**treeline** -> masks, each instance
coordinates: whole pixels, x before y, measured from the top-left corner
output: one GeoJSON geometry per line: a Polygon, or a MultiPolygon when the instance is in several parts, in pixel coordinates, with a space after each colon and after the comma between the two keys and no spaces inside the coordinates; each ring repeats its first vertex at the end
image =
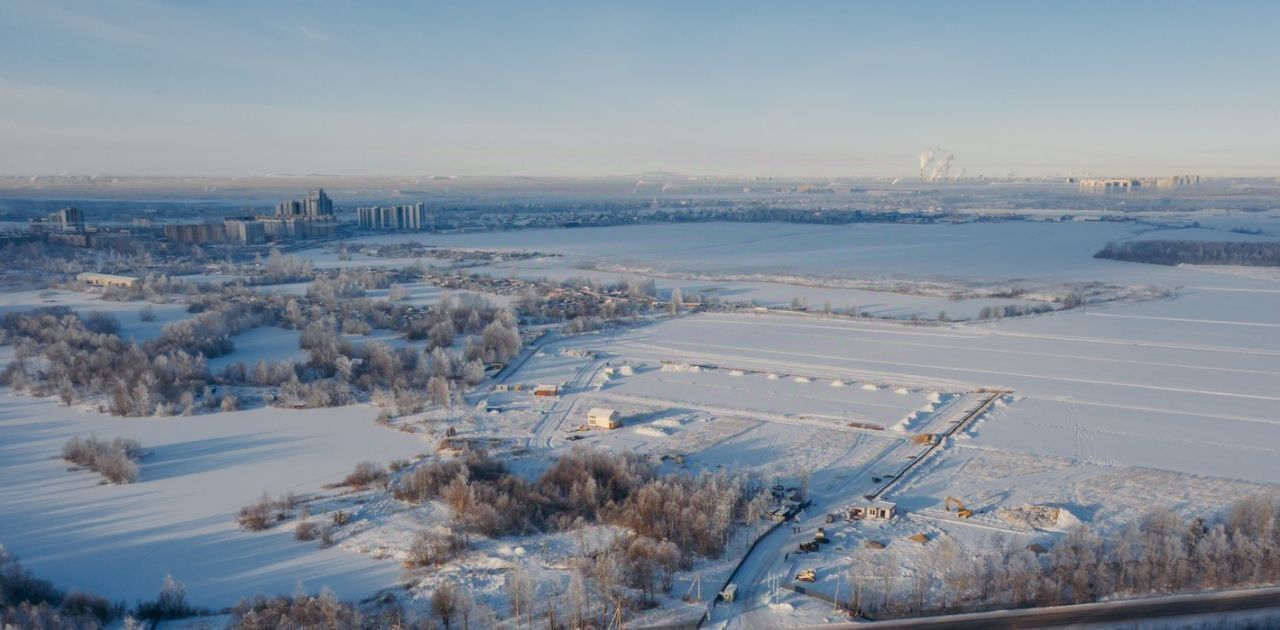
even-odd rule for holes
{"type": "Polygon", "coordinates": [[[986,306],[980,309],[978,316],[979,320],[999,319],[1009,317],[1017,317],[1044,313],[1054,311],[1053,307],[1048,304],[1041,303],[1032,305],[1020,304],[1013,304],[998,306],[986,306]]]}
{"type": "Polygon", "coordinates": [[[191,413],[208,380],[205,358],[201,351],[214,338],[198,333],[196,347],[185,347],[180,339],[202,326],[184,323],[144,346],[127,342],[117,335],[118,325],[103,327],[104,316],[78,317],[65,307],[51,307],[23,313],[9,313],[0,318],[0,342],[15,345],[14,359],[0,373],[0,383],[39,395],[57,395],[67,405],[90,396],[107,396],[107,409],[115,415],[148,416],[155,414],[191,413]]]}
{"type": "Polygon", "coordinates": [[[453,509],[456,522],[466,530],[490,536],[511,535],[543,530],[570,530],[587,523],[609,523],[622,526],[644,537],[672,542],[683,555],[717,557],[723,552],[733,525],[744,521],[752,498],[742,477],[725,475],[675,476],[659,477],[650,462],[641,456],[576,448],[564,455],[532,483],[509,473],[503,464],[478,452],[468,451],[456,459],[428,461],[402,476],[392,489],[395,498],[416,503],[439,498],[453,509]]]}
{"type": "Polygon", "coordinates": [[[1104,538],[1083,525],[1075,528],[1043,555],[999,537],[988,546],[996,552],[974,556],[963,553],[949,536],[933,543],[903,590],[895,563],[879,555],[892,552],[860,550],[850,568],[851,606],[878,618],[1087,603],[1116,597],[1170,594],[1280,583],[1280,505],[1274,495],[1244,497],[1236,502],[1217,522],[1208,523],[1198,517],[1182,518],[1165,508],[1157,508],[1121,528],[1117,534],[1104,538]],[[893,565],[894,569],[880,571],[875,567],[893,565]]]}
{"type": "Polygon", "coordinates": [[[15,345],[15,359],[0,374],[0,382],[37,395],[58,395],[66,405],[100,395],[106,398],[105,409],[115,415],[137,416],[191,414],[202,408],[236,409],[235,397],[213,393],[216,384],[280,388],[271,399],[281,405],[319,407],[352,403],[361,392],[396,402],[401,414],[415,411],[428,402],[447,404],[456,390],[483,381],[486,365],[507,362],[523,344],[513,314],[476,296],[446,300],[425,309],[374,300],[349,298],[353,290],[390,283],[387,272],[345,272],[313,281],[309,297],[263,295],[241,285],[186,285],[189,318],[165,324],[159,337],[140,345],[121,339],[119,322],[102,312],[78,316],[65,307],[43,308],[0,316],[0,344],[15,345]],[[232,364],[216,378],[208,373],[206,359],[227,354],[235,348],[231,336],[263,325],[302,330],[301,345],[310,355],[306,364],[232,364]],[[428,340],[426,352],[378,343],[351,344],[341,334],[367,334],[377,327],[428,340]],[[453,348],[457,338],[464,338],[460,348],[453,348]]]}
{"type": "Polygon", "coordinates": [[[1189,264],[1255,266],[1280,266],[1280,242],[1239,242],[1156,240],[1138,240],[1108,243],[1095,254],[1094,258],[1167,265],[1189,264]]]}
{"type": "Polygon", "coordinates": [[[37,277],[48,274],[64,277],[82,272],[96,272],[141,275],[140,270],[153,269],[156,262],[163,262],[167,274],[199,273],[210,259],[201,248],[188,245],[149,240],[144,238],[124,237],[104,239],[103,243],[92,248],[70,246],[47,241],[22,241],[16,242],[0,239],[0,267],[9,271],[22,271],[27,277],[37,277]]]}
{"type": "Polygon", "coordinates": [[[76,591],[63,591],[48,581],[34,576],[0,545],[0,628],[31,630],[98,630],[110,627],[139,630],[148,624],[209,614],[209,610],[193,607],[187,602],[185,586],[168,575],[155,601],[138,601],[130,611],[123,602],[113,602],[92,594],[76,591]]]}
{"type": "Polygon", "coordinates": [[[446,299],[428,308],[411,310],[366,300],[324,302],[320,308],[303,309],[297,301],[289,300],[284,309],[284,324],[291,327],[304,323],[299,345],[309,353],[305,364],[271,364],[261,361],[251,367],[239,362],[226,367],[219,376],[221,384],[278,387],[274,403],[287,406],[323,407],[351,403],[359,391],[371,394],[377,402],[393,402],[399,414],[414,413],[427,404],[447,405],[461,388],[477,385],[485,378],[486,365],[505,363],[519,352],[522,342],[513,314],[472,296],[458,301],[446,299]],[[383,327],[404,333],[409,339],[427,339],[426,348],[395,348],[379,341],[354,344],[340,336],[355,327],[369,333],[370,318],[383,327]],[[455,340],[465,334],[461,349],[454,350],[455,340]]]}
{"type": "Polygon", "coordinates": [[[754,521],[763,512],[769,498],[741,477],[724,473],[660,476],[648,460],[632,453],[618,454],[575,447],[531,482],[509,473],[504,464],[479,451],[464,450],[454,458],[425,461],[403,473],[390,489],[396,498],[414,503],[440,499],[453,510],[453,523],[446,528],[421,532],[409,549],[407,563],[420,567],[446,563],[466,550],[467,538],[457,531],[491,536],[524,535],[538,531],[573,531],[589,525],[606,524],[623,528],[619,534],[595,546],[582,541],[577,555],[569,560],[570,577],[567,589],[557,581],[552,590],[561,594],[535,602],[533,594],[538,589],[531,578],[518,569],[509,573],[507,587],[512,616],[517,620],[545,617],[550,627],[567,622],[568,627],[605,627],[614,615],[655,605],[660,594],[670,594],[677,571],[689,568],[694,557],[721,557],[735,528],[754,521]]]}

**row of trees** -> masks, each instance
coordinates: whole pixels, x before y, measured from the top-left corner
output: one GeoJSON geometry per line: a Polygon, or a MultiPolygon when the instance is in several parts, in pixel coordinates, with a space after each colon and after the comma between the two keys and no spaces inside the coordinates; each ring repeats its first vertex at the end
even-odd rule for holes
{"type": "Polygon", "coordinates": [[[1191,264],[1257,266],[1280,266],[1280,242],[1181,241],[1177,240],[1136,240],[1108,243],[1095,254],[1095,258],[1167,265],[1191,264]]]}
{"type": "Polygon", "coordinates": [[[1105,538],[1083,525],[1076,527],[1042,555],[998,535],[985,548],[990,552],[979,555],[966,553],[948,536],[935,542],[912,573],[904,578],[888,551],[858,550],[849,569],[849,604],[874,616],[900,616],[1084,603],[1115,597],[1175,593],[1280,583],[1280,503],[1273,494],[1241,498],[1216,522],[1208,523],[1198,517],[1183,518],[1164,508],[1154,509],[1105,538]]]}
{"type": "Polygon", "coordinates": [[[979,310],[978,319],[982,320],[997,319],[1008,317],[1018,317],[1044,313],[1054,311],[1053,306],[1043,303],[1030,305],[1026,304],[1013,304],[998,306],[986,306],[979,310]]]}

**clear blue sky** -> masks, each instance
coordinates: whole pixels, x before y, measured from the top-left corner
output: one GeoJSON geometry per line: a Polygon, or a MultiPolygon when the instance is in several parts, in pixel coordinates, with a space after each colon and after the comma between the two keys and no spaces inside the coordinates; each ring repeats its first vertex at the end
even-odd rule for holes
{"type": "Polygon", "coordinates": [[[599,175],[661,170],[698,174],[855,176],[914,174],[918,151],[936,144],[955,154],[955,169],[976,175],[1087,173],[1125,175],[1172,173],[1280,175],[1280,2],[1036,2],[582,2],[195,2],[0,0],[0,174],[76,173],[249,175],[266,173],[599,175]]]}

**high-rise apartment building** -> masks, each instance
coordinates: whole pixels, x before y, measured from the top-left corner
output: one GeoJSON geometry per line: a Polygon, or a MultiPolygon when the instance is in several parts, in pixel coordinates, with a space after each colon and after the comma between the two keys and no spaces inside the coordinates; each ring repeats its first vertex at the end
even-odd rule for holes
{"type": "Polygon", "coordinates": [[[429,228],[433,221],[422,202],[411,205],[384,206],[374,207],[363,207],[357,208],[358,225],[362,229],[387,230],[419,231],[429,228]]]}
{"type": "Polygon", "coordinates": [[[334,213],[334,206],[330,197],[321,188],[310,192],[303,200],[290,200],[279,203],[276,207],[276,217],[296,217],[301,216],[313,219],[333,217],[334,213]]]}

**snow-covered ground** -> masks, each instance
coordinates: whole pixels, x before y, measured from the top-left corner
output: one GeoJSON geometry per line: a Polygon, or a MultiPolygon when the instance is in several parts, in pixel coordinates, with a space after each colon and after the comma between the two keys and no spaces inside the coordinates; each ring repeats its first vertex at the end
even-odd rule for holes
{"type": "Polygon", "coordinates": [[[283,329],[271,326],[255,328],[231,337],[234,347],[233,352],[208,360],[207,364],[210,371],[216,374],[222,371],[226,366],[241,362],[251,368],[259,361],[264,361],[269,364],[292,360],[302,362],[308,358],[308,352],[299,348],[300,331],[283,329]]]}
{"type": "Polygon", "coordinates": [[[6,390],[0,393],[0,533],[4,546],[38,574],[65,588],[79,588],[124,601],[155,597],[167,573],[186,583],[190,599],[199,606],[224,607],[252,593],[292,594],[300,583],[311,593],[327,586],[343,597],[358,598],[398,583],[400,565],[337,548],[319,549],[316,542],[298,542],[286,529],[250,534],[237,529],[235,512],[263,492],[308,494],[343,478],[360,460],[386,461],[414,456],[428,448],[420,437],[376,426],[374,408],[365,406],[299,411],[262,408],[239,412],[154,419],[118,418],[58,405],[51,401],[14,396],[6,390]],[[64,442],[72,436],[119,437],[137,438],[149,453],[141,462],[139,481],[128,485],[99,485],[100,476],[88,471],[70,472],[59,456],[64,442]]]}
{"type": "MultiPolygon", "coordinates": [[[[451,421],[461,438],[493,438],[519,452],[510,469],[532,477],[563,450],[578,444],[661,457],[663,472],[741,471],[769,484],[808,481],[818,505],[764,541],[742,571],[743,601],[714,613],[713,620],[751,627],[777,627],[842,619],[826,602],[790,593],[771,607],[765,580],[811,567],[819,571],[818,589],[830,589],[871,539],[884,544],[900,576],[913,568],[922,548],[907,535],[951,536],[968,549],[980,549],[994,533],[1048,545],[1076,520],[1104,533],[1155,504],[1211,517],[1236,497],[1280,485],[1280,275],[1269,269],[1145,265],[1093,259],[1092,254],[1108,241],[1136,238],[1274,239],[1231,233],[1228,228],[1274,224],[1255,217],[1226,217],[1196,229],[1153,229],[1147,224],[1106,222],[1018,222],[953,225],[849,225],[682,224],[448,235],[390,235],[358,239],[363,243],[409,241],[462,249],[544,251],[562,256],[493,264],[478,270],[525,277],[655,278],[661,294],[672,289],[781,306],[797,297],[885,316],[974,316],[982,306],[1030,303],[1027,299],[965,299],[810,284],[816,280],[862,280],[914,290],[940,281],[983,287],[1015,282],[1047,287],[1092,282],[1173,289],[1167,299],[1121,301],[1037,317],[935,325],[802,315],[710,313],[656,320],[630,328],[566,337],[554,335],[502,377],[502,385],[559,384],[557,398],[535,398],[530,391],[492,391],[488,382],[460,409],[431,411],[433,422],[451,421]],[[882,486],[881,476],[915,466],[885,494],[901,511],[891,523],[830,523],[831,548],[800,559],[790,552],[835,510],[882,486]],[[911,439],[920,433],[942,433],[984,396],[981,387],[1009,390],[962,431],[934,446],[911,439]],[[999,510],[1029,506],[1062,509],[1056,526],[1037,529],[1009,520],[999,510]],[[592,406],[619,410],[624,425],[614,430],[582,428],[592,406]],[[978,512],[962,522],[941,506],[952,495],[978,512]]],[[[445,521],[448,509],[438,504],[412,507],[389,500],[371,503],[331,550],[293,540],[287,527],[257,535],[238,531],[232,514],[263,490],[313,492],[345,475],[360,459],[387,462],[429,449],[423,437],[375,426],[372,406],[301,412],[264,409],[181,418],[121,419],[5,393],[0,400],[0,542],[57,584],[129,600],[153,596],[165,572],[185,581],[195,603],[221,607],[250,592],[291,593],[299,580],[312,592],[325,585],[352,599],[401,582],[411,582],[410,597],[423,597],[443,575],[459,581],[500,610],[505,570],[517,565],[552,583],[566,575],[560,560],[577,549],[571,533],[480,540],[457,563],[404,576],[398,562],[412,530],[445,521]],[[68,436],[137,437],[150,451],[136,485],[100,486],[94,474],[68,471],[57,455],[68,436]]],[[[0,296],[0,312],[56,303],[118,314],[126,336],[144,340],[184,313],[180,305],[156,305],[157,322],[137,320],[138,303],[104,303],[93,294],[16,292],[0,296]]],[[[209,362],[215,371],[227,363],[303,359],[297,332],[262,327],[235,336],[236,351],[209,362]]],[[[679,596],[701,575],[706,603],[749,544],[742,532],[725,559],[699,559],[675,581],[679,596]]],[[[417,259],[340,258],[331,248],[303,252],[324,267],[417,264],[417,259]]],[[[699,610],[673,600],[644,617],[654,622],[699,610]]],[[[386,330],[346,339],[422,348],[386,330]]],[[[444,290],[414,284],[407,304],[438,302],[444,290]]],[[[260,287],[262,291],[302,294],[307,284],[260,287]]]]}

